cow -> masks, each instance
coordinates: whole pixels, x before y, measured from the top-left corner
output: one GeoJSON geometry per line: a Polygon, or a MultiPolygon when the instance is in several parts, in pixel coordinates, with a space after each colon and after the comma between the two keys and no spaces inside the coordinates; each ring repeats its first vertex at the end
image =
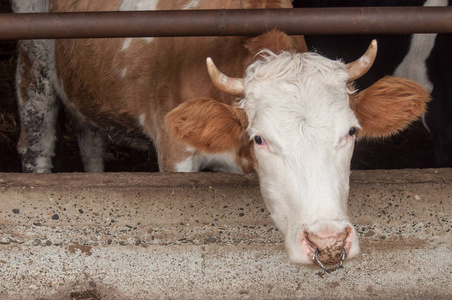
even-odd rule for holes
{"type": "MultiPolygon", "coordinates": [[[[360,88],[366,88],[379,79],[390,74],[416,81],[430,92],[433,100],[429,103],[427,112],[423,118],[424,124],[433,137],[433,147],[437,167],[452,167],[452,121],[450,117],[452,113],[452,93],[451,89],[452,77],[452,63],[449,58],[452,45],[452,34],[439,34],[386,35],[329,35],[305,36],[308,48],[316,51],[330,58],[339,57],[345,59],[353,57],[353,55],[366,48],[368,43],[375,38],[379,41],[379,54],[373,69],[355,83],[360,88]]],[[[343,7],[413,6],[452,6],[452,1],[444,0],[368,0],[360,1],[346,0],[342,1],[326,0],[294,0],[294,6],[302,8],[321,7],[343,7]]]]}
{"type": "MultiPolygon", "coordinates": [[[[277,29],[255,37],[205,37],[122,39],[92,39],[44,41],[21,41],[19,48],[17,91],[22,127],[19,147],[25,172],[50,172],[55,135],[56,104],[60,101],[74,116],[78,124],[79,142],[86,171],[103,171],[102,155],[105,148],[103,138],[107,134],[134,147],[146,147],[151,140],[157,150],[160,172],[196,172],[205,168],[242,174],[255,170],[258,174],[262,196],[274,222],[284,236],[289,261],[294,264],[311,264],[317,261],[324,269],[337,268],[347,258],[355,257],[360,252],[357,234],[347,215],[347,202],[349,191],[350,162],[356,138],[378,138],[395,134],[424,113],[429,96],[426,90],[413,81],[387,76],[359,93],[352,84],[372,66],[377,50],[377,44],[374,40],[362,57],[349,63],[327,59],[315,53],[308,53],[302,36],[289,36],[277,29]]],[[[69,0],[41,1],[15,0],[13,7],[16,12],[30,11],[99,11],[148,9],[285,8],[293,7],[290,0],[198,1],[143,1],[133,0],[75,1],[69,0]]]]}

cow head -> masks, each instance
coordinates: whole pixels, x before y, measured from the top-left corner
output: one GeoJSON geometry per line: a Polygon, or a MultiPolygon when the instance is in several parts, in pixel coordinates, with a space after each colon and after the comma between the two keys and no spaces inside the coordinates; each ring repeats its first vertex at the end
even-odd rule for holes
{"type": "Polygon", "coordinates": [[[354,90],[352,82],[364,74],[371,66],[375,58],[377,45],[373,40],[368,50],[359,60],[348,64],[328,59],[314,53],[298,53],[291,51],[281,51],[277,53],[263,49],[248,67],[244,78],[231,78],[221,73],[209,58],[207,63],[210,76],[217,88],[223,91],[240,97],[236,106],[230,106],[208,98],[193,99],[181,105],[167,115],[167,125],[173,138],[202,152],[209,153],[231,150],[242,156],[243,167],[247,165],[248,158],[252,159],[254,168],[258,173],[262,195],[274,221],[285,238],[285,243],[290,261],[295,264],[308,264],[313,262],[314,254],[324,264],[338,264],[345,249],[348,259],[359,253],[357,234],[347,215],[347,203],[349,192],[350,163],[356,139],[385,137],[403,129],[425,111],[429,95],[419,84],[408,80],[391,77],[384,78],[362,92],[354,90]]]}

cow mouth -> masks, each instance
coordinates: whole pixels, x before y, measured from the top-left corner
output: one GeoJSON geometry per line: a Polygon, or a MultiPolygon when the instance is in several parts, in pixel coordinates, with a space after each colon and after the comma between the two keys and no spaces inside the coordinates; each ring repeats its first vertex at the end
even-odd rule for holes
{"type": "Polygon", "coordinates": [[[334,260],[337,260],[337,256],[340,256],[340,259],[338,263],[331,263],[329,262],[325,263],[318,257],[321,255],[319,250],[316,251],[313,258],[314,262],[318,264],[321,268],[322,270],[322,274],[329,273],[336,271],[337,271],[341,268],[343,268],[343,263],[345,260],[347,255],[344,246],[343,248],[342,246],[340,255],[335,255],[336,259],[334,260]]]}

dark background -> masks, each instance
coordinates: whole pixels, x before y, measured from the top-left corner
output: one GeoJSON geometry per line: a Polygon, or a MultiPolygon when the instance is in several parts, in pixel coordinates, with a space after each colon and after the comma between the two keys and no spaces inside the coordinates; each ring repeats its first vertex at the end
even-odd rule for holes
{"type": "MultiPolygon", "coordinates": [[[[435,167],[432,139],[420,120],[398,136],[380,141],[362,141],[357,144],[352,162],[352,169],[383,169],[406,168],[422,168],[435,167]]],[[[21,163],[16,150],[16,146],[20,131],[20,124],[17,109],[14,84],[15,80],[16,48],[16,41],[0,41],[0,147],[1,151],[0,158],[0,172],[21,172],[21,163]]],[[[80,172],[84,170],[80,160],[78,147],[73,133],[71,116],[61,113],[58,125],[58,138],[54,163],[54,172],[80,172]]],[[[157,171],[158,168],[155,155],[152,151],[142,152],[121,147],[110,145],[106,157],[106,171],[112,172],[121,171],[157,171]]],[[[9,0],[0,0],[0,13],[10,12],[9,0]]]]}

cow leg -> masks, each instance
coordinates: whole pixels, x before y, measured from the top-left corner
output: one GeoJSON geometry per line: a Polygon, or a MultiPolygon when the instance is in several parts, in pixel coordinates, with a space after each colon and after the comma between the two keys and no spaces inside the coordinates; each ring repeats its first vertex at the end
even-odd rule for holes
{"type": "Polygon", "coordinates": [[[16,76],[16,89],[18,101],[18,105],[21,122],[21,133],[18,145],[18,151],[21,156],[23,169],[24,172],[48,173],[52,168],[52,158],[54,155],[54,148],[56,137],[56,123],[59,107],[55,90],[52,82],[53,74],[53,61],[50,50],[51,50],[53,41],[33,40],[19,42],[19,47],[18,64],[16,76]]]}
{"type": "Polygon", "coordinates": [[[189,156],[181,160],[179,158],[177,163],[176,161],[173,166],[173,171],[176,172],[197,172],[201,171],[201,160],[199,156],[191,153],[187,155],[189,156]]]}
{"type": "Polygon", "coordinates": [[[160,144],[160,147],[156,147],[159,167],[159,172],[200,172],[200,167],[199,163],[196,159],[195,154],[191,153],[184,149],[185,147],[178,143],[170,141],[164,143],[164,145],[160,144]],[[162,151],[163,148],[167,151],[162,151]]]}
{"type": "Polygon", "coordinates": [[[86,172],[104,172],[104,160],[106,149],[106,144],[105,139],[102,133],[99,129],[94,127],[87,123],[82,121],[77,121],[77,128],[76,132],[80,151],[83,164],[86,172]]]}
{"type": "Polygon", "coordinates": [[[157,123],[155,135],[152,139],[157,153],[158,163],[160,172],[199,172],[199,167],[194,160],[194,153],[188,151],[186,146],[173,140],[170,136],[164,124],[157,123]]]}

